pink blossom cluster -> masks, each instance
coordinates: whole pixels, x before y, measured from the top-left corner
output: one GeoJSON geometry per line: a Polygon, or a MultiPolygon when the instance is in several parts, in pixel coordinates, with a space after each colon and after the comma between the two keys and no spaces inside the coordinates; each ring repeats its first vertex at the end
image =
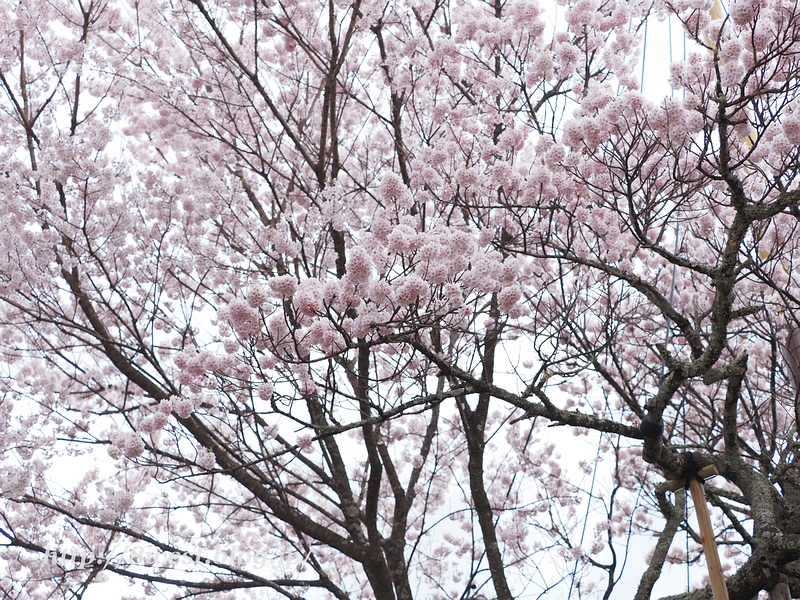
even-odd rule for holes
{"type": "MultiPolygon", "coordinates": [[[[247,333],[260,344],[265,343],[279,354],[289,352],[304,355],[315,348],[327,354],[344,350],[348,341],[376,332],[373,324],[392,321],[397,310],[411,310],[420,315],[460,310],[469,293],[500,292],[500,310],[517,318],[523,314],[520,303],[522,295],[518,282],[519,266],[515,260],[505,259],[498,253],[485,251],[475,244],[474,238],[464,230],[441,228],[426,232],[419,231],[417,220],[405,216],[395,225],[386,220],[386,215],[378,213],[360,245],[349,250],[346,276],[341,279],[296,278],[286,275],[271,278],[265,283],[275,296],[270,301],[264,287],[259,288],[258,305],[272,304],[277,310],[256,328],[256,311],[239,300],[232,300],[220,314],[238,335],[251,326],[247,333]],[[280,298],[290,298],[294,316],[284,315],[282,304],[274,304],[280,298]],[[444,303],[431,293],[431,286],[445,285],[444,303]],[[291,333],[288,324],[295,318],[301,326],[291,333]],[[408,262],[410,268],[397,272],[398,261],[408,262]],[[353,317],[347,313],[357,307],[357,316],[353,317]]],[[[215,359],[210,353],[189,353],[176,356],[176,363],[188,382],[200,383],[215,359]]],[[[491,237],[482,236],[483,244],[490,243],[491,237]]]]}
{"type": "Polygon", "coordinates": [[[0,487],[0,497],[5,498],[14,499],[20,497],[27,491],[31,478],[31,470],[18,467],[5,467],[3,470],[3,478],[0,487]]]}
{"type": "Polygon", "coordinates": [[[394,173],[388,173],[383,178],[380,185],[380,193],[382,198],[387,201],[395,202],[399,208],[408,209],[412,204],[413,200],[410,192],[403,183],[399,176],[394,173]]]}
{"type": "Polygon", "coordinates": [[[247,302],[250,308],[256,309],[263,304],[269,299],[269,295],[266,289],[262,285],[255,284],[248,289],[247,302]]]}
{"type": "Polygon", "coordinates": [[[257,308],[250,306],[249,302],[239,298],[234,298],[228,305],[219,311],[219,317],[226,320],[238,335],[242,338],[247,338],[257,335],[261,328],[261,319],[257,308]]]}
{"type": "Polygon", "coordinates": [[[211,451],[206,448],[200,448],[197,452],[197,457],[196,461],[198,465],[204,469],[209,470],[213,468],[216,464],[216,459],[214,455],[211,451]]]}
{"type": "Polygon", "coordinates": [[[782,132],[789,144],[795,145],[800,145],[800,103],[796,103],[785,111],[782,120],[782,132]]]}
{"type": "Polygon", "coordinates": [[[140,435],[132,431],[127,431],[117,430],[111,434],[111,444],[108,449],[108,453],[111,457],[116,459],[125,456],[130,459],[134,459],[142,455],[145,449],[145,445],[140,435]]]}

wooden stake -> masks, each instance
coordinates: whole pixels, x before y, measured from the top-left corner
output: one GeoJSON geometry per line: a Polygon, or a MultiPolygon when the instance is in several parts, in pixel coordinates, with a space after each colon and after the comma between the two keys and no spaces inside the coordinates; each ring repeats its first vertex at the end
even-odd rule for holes
{"type": "Polygon", "coordinates": [[[689,488],[691,493],[697,519],[699,525],[704,553],[709,573],[710,581],[714,600],[729,600],[728,594],[723,574],[711,523],[710,516],[701,481],[694,476],[689,482],[689,488]]]}

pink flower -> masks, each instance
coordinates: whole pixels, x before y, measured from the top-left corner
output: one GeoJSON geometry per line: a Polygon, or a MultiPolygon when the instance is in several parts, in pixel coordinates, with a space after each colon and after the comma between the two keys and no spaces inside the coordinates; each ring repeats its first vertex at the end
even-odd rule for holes
{"type": "Polygon", "coordinates": [[[259,285],[255,285],[250,288],[247,298],[248,305],[252,308],[256,308],[264,303],[268,298],[267,292],[264,287],[259,285]]]}
{"type": "Polygon", "coordinates": [[[178,398],[173,401],[173,412],[182,418],[188,418],[192,414],[194,407],[192,403],[189,399],[183,398],[178,398]]]}
{"type": "Polygon", "coordinates": [[[284,315],[279,313],[274,313],[267,321],[266,325],[269,336],[272,341],[277,344],[282,343],[290,334],[289,329],[286,323],[286,319],[284,315]]]}
{"type": "Polygon", "coordinates": [[[368,254],[364,249],[357,247],[352,251],[347,263],[347,276],[350,281],[355,284],[364,283],[368,282],[372,273],[372,262],[368,254]]]}
{"type": "Polygon", "coordinates": [[[235,298],[230,303],[223,314],[227,316],[227,319],[232,327],[240,336],[249,337],[256,335],[260,330],[260,316],[257,310],[251,307],[243,300],[239,298],[235,298]]]}
{"type": "Polygon", "coordinates": [[[279,361],[278,357],[271,353],[266,353],[258,358],[258,362],[259,366],[263,369],[272,369],[277,365],[279,361]]]}
{"type": "Polygon", "coordinates": [[[428,290],[428,285],[422,279],[415,275],[412,275],[405,278],[402,282],[394,291],[394,299],[398,305],[405,306],[412,304],[421,296],[425,295],[428,290]]]}
{"type": "Polygon", "coordinates": [[[388,173],[382,180],[380,186],[380,193],[382,198],[388,201],[395,200],[400,207],[407,208],[411,206],[412,200],[410,193],[399,177],[393,173],[388,173]]]}
{"type": "Polygon", "coordinates": [[[135,458],[141,455],[144,451],[145,446],[143,441],[137,434],[130,432],[122,435],[119,440],[119,446],[125,455],[130,458],[135,458]]]}
{"type": "Polygon", "coordinates": [[[458,183],[462,186],[466,188],[471,186],[475,186],[480,182],[478,170],[474,168],[465,168],[460,170],[459,170],[456,176],[458,183]]]}
{"type": "Polygon", "coordinates": [[[448,269],[447,265],[440,261],[428,263],[427,271],[425,275],[427,280],[435,284],[439,284],[444,282],[448,275],[448,269]]]}
{"type": "Polygon", "coordinates": [[[458,285],[451,283],[443,285],[443,292],[448,301],[448,305],[452,308],[456,308],[463,305],[463,295],[461,289],[458,285]]]}
{"type": "Polygon", "coordinates": [[[289,275],[284,275],[282,276],[276,277],[269,280],[269,287],[275,292],[285,297],[292,296],[298,288],[298,284],[296,279],[289,275]]]}
{"type": "Polygon", "coordinates": [[[300,448],[302,452],[307,453],[307,454],[313,452],[313,445],[312,436],[308,434],[303,434],[297,437],[297,444],[300,448]]]}
{"type": "Polygon", "coordinates": [[[402,253],[415,249],[417,242],[417,234],[410,226],[400,224],[394,228],[387,238],[387,244],[390,251],[396,253],[402,253]]]}
{"type": "Polygon", "coordinates": [[[782,125],[783,125],[783,132],[786,138],[791,144],[796,145],[800,144],[800,116],[797,112],[787,114],[782,125]]]}
{"type": "Polygon", "coordinates": [[[152,416],[153,420],[152,425],[154,432],[160,430],[166,425],[168,421],[169,415],[161,412],[157,412],[152,416]]]}
{"type": "Polygon", "coordinates": [[[216,465],[216,461],[215,456],[211,451],[205,448],[199,448],[196,461],[198,465],[204,469],[208,470],[212,469],[216,465]]]}
{"type": "Polygon", "coordinates": [[[273,384],[269,382],[265,382],[258,386],[258,395],[261,400],[265,401],[269,401],[272,397],[274,392],[274,388],[273,384]]]}
{"type": "Polygon", "coordinates": [[[455,231],[451,234],[449,243],[453,251],[458,254],[464,256],[471,255],[475,248],[475,241],[473,237],[464,231],[455,231]]]}
{"type": "Polygon", "coordinates": [[[138,429],[145,433],[153,433],[158,429],[155,424],[155,420],[154,415],[148,415],[140,420],[138,427],[138,429]]]}
{"type": "Polygon", "coordinates": [[[0,496],[7,498],[18,498],[24,494],[30,481],[31,475],[31,471],[27,469],[11,467],[4,469],[3,476],[0,480],[0,496]]]}
{"type": "Polygon", "coordinates": [[[392,230],[392,224],[381,212],[374,217],[371,225],[370,230],[375,237],[379,240],[385,240],[386,238],[392,230]]]}
{"type": "Polygon", "coordinates": [[[117,490],[110,490],[107,500],[108,506],[113,510],[116,515],[121,515],[129,510],[133,503],[134,495],[131,491],[125,490],[115,491],[117,490]]]}
{"type": "Polygon", "coordinates": [[[293,303],[300,312],[308,316],[313,316],[323,310],[323,288],[321,283],[316,279],[307,279],[302,282],[294,294],[293,303]]]}
{"type": "Polygon", "coordinates": [[[439,257],[442,253],[443,249],[441,245],[437,242],[428,242],[423,245],[417,252],[417,257],[422,260],[434,260],[439,257]]]}
{"type": "Polygon", "coordinates": [[[729,14],[732,22],[737,25],[742,26],[746,24],[755,17],[758,7],[757,3],[756,3],[751,0],[734,0],[729,7],[729,14]]]}
{"type": "Polygon", "coordinates": [[[498,308],[503,313],[509,313],[515,306],[521,297],[521,288],[517,285],[512,285],[503,288],[498,295],[498,308]]]}

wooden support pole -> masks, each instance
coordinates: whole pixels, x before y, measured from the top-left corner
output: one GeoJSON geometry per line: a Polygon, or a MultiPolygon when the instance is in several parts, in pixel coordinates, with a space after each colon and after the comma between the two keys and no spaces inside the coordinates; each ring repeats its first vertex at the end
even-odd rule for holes
{"type": "Polygon", "coordinates": [[[729,600],[728,594],[723,574],[711,523],[710,516],[704,493],[702,483],[698,478],[694,477],[689,480],[689,487],[693,502],[696,516],[699,526],[704,553],[709,573],[710,581],[714,600],[729,600]]]}
{"type": "Polygon", "coordinates": [[[791,592],[787,583],[781,582],[776,585],[769,593],[769,600],[791,600],[791,592]]]}
{"type": "Polygon", "coordinates": [[[723,575],[708,508],[703,488],[703,481],[719,473],[714,463],[699,467],[696,455],[687,452],[687,471],[682,476],[668,480],[668,488],[674,492],[685,487],[689,488],[692,498],[700,531],[704,554],[706,561],[714,600],[729,600],[727,589],[723,575]]]}
{"type": "Polygon", "coordinates": [[[712,7],[709,12],[712,19],[722,19],[725,17],[725,13],[722,7],[720,0],[714,0],[712,7]]]}

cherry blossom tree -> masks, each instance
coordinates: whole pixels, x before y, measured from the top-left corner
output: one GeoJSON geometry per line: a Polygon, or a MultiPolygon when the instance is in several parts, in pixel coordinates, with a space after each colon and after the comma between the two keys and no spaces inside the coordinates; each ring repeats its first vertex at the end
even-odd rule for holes
{"type": "MultiPolygon", "coordinates": [[[[685,511],[686,494],[667,492],[666,479],[684,476],[698,462],[714,462],[722,476],[706,485],[732,600],[747,600],[783,584],[800,596],[800,405],[800,305],[799,282],[800,6],[788,0],[736,0],[717,14],[706,1],[566,0],[551,4],[529,0],[263,1],[4,0],[0,30],[0,203],[0,390],[0,548],[3,598],[89,597],[105,583],[128,586],[128,598],[163,593],[179,597],[409,600],[416,598],[652,597],[665,565],[697,562],[701,538],[685,511]],[[645,98],[636,77],[645,25],[665,17],[682,26],[690,43],[687,58],[670,66],[671,97],[645,98]],[[633,547],[650,551],[646,569],[632,559],[633,547]]],[[[710,598],[702,584],[679,598],[710,598]]]]}

